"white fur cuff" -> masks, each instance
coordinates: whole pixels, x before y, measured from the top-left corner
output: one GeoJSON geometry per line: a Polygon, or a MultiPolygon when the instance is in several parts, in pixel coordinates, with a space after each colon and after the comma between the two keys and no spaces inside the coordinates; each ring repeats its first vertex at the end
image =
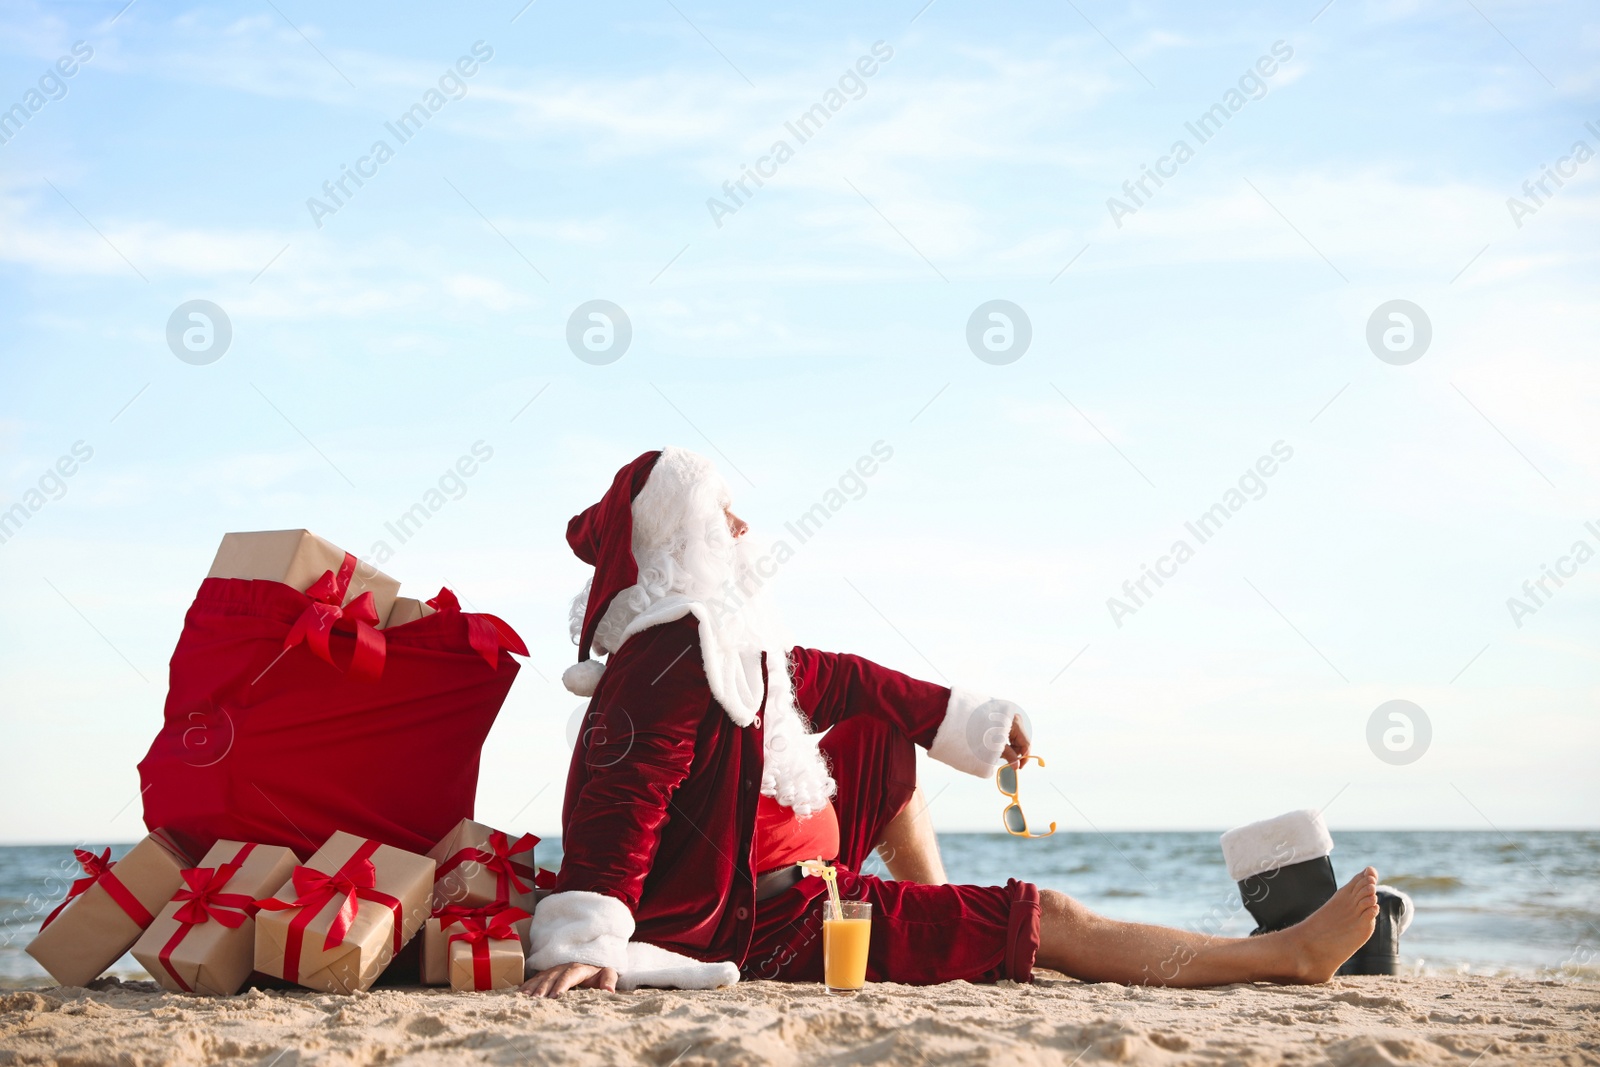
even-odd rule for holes
{"type": "Polygon", "coordinates": [[[1330,855],[1335,845],[1319,811],[1306,809],[1232,829],[1221,835],[1221,844],[1230,877],[1237,882],[1264,872],[1330,855]]]}
{"type": "Polygon", "coordinates": [[[952,688],[945,715],[929,749],[929,756],[954,768],[979,777],[989,775],[1000,765],[1002,752],[1008,742],[1011,726],[1020,708],[1011,702],[991,699],[968,690],[952,688]]]}
{"type": "Polygon", "coordinates": [[[634,930],[634,920],[629,910],[621,901],[606,895],[581,891],[569,891],[549,895],[537,905],[529,934],[530,949],[527,960],[530,973],[567,963],[581,963],[623,971],[628,967],[628,941],[634,930]]]}
{"type": "Polygon", "coordinates": [[[632,942],[627,946],[628,966],[619,973],[618,990],[626,991],[647,987],[704,990],[733,985],[739,981],[739,968],[732,962],[705,963],[644,942],[632,942]]]}

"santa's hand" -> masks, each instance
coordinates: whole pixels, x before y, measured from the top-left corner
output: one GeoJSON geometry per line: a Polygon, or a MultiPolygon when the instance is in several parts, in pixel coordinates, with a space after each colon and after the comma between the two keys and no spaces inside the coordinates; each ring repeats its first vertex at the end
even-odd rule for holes
{"type": "Polygon", "coordinates": [[[549,968],[538,973],[520,987],[520,992],[529,996],[553,998],[573,987],[597,988],[615,992],[617,981],[617,972],[613,969],[578,963],[568,963],[549,968]]]}
{"type": "Polygon", "coordinates": [[[1029,754],[1031,745],[1024,726],[1023,717],[1019,712],[1012,720],[1010,728],[1009,742],[1002,752],[1002,760],[1014,768],[1020,766],[1021,760],[1029,754]]]}

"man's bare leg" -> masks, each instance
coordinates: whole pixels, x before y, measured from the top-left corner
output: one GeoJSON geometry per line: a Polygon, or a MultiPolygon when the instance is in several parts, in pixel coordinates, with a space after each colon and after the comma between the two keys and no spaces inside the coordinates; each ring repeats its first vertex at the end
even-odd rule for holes
{"type": "Polygon", "coordinates": [[[1255,937],[1223,938],[1149,925],[1121,922],[1098,916],[1062,893],[1042,890],[1038,964],[1087,981],[1198,987],[1262,980],[1284,983],[1324,983],[1371,936],[1378,911],[1376,870],[1369,867],[1355,876],[1313,915],[1292,928],[1255,937]]]}
{"type": "Polygon", "coordinates": [[[921,787],[917,786],[904,809],[886,825],[884,837],[877,850],[893,878],[898,881],[929,885],[946,885],[948,880],[940,854],[927,802],[921,787]]]}

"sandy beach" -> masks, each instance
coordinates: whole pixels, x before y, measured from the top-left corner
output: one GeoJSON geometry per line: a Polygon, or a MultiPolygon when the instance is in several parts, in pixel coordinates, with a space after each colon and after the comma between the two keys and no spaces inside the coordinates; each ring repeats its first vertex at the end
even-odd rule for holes
{"type": "Polygon", "coordinates": [[[1090,985],[1042,973],[1032,986],[950,984],[932,987],[878,985],[851,999],[830,998],[817,986],[754,982],[711,993],[575,991],[556,1001],[535,1001],[514,993],[460,994],[436,990],[384,989],[352,997],[254,990],[233,998],[208,999],[162,993],[153,983],[104,980],[92,988],[0,992],[0,1064],[140,1065],[209,1063],[280,1067],[302,1064],[414,1064],[503,1063],[699,1065],[768,1064],[993,1064],[1017,1067],[1082,1063],[1171,1064],[1329,1064],[1352,1067],[1392,1064],[1600,1064],[1600,987],[1543,979],[1451,976],[1338,979],[1320,987],[1236,986],[1200,991],[1090,985]]]}

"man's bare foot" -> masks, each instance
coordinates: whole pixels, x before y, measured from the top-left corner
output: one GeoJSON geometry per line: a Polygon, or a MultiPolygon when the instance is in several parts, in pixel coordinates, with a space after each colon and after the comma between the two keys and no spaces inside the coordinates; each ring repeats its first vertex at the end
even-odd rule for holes
{"type": "Polygon", "coordinates": [[[1372,935],[1379,909],[1376,890],[1379,878],[1374,868],[1368,867],[1352,878],[1321,907],[1304,921],[1278,933],[1285,941],[1289,967],[1287,976],[1289,981],[1307,984],[1323,983],[1332,978],[1339,967],[1357,951],[1372,935]]]}

